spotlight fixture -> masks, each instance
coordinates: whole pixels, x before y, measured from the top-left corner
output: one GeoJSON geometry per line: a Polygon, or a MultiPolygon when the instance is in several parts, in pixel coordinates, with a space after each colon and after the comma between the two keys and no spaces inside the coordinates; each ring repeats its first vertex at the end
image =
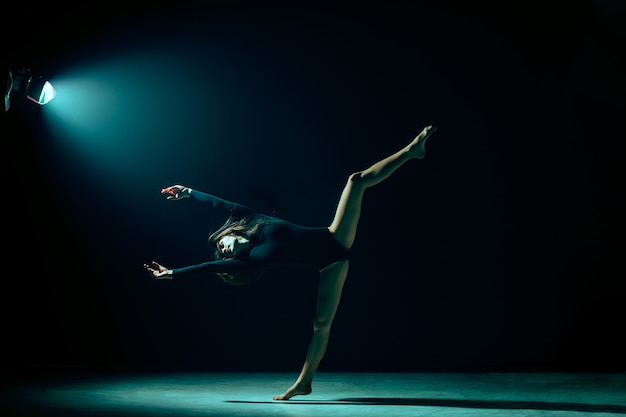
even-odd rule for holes
{"type": "Polygon", "coordinates": [[[16,97],[25,98],[40,105],[44,105],[53,99],[56,93],[54,88],[50,82],[41,76],[33,74],[29,69],[23,67],[15,73],[10,69],[8,70],[7,87],[5,97],[5,111],[8,111],[11,105],[10,101],[12,97],[16,97]]]}

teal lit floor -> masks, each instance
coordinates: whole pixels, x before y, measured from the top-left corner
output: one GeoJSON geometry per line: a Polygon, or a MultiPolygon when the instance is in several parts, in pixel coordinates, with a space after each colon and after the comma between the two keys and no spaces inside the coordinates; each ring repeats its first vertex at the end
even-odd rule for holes
{"type": "Polygon", "coordinates": [[[293,374],[193,373],[89,373],[56,375],[51,372],[45,376],[16,378],[4,385],[2,392],[2,417],[21,416],[119,416],[287,416],[361,416],[530,416],[626,416],[626,373],[598,373],[576,374],[554,373],[418,373],[405,374],[385,373],[318,373],[311,395],[296,397],[289,401],[272,401],[273,396],[283,392],[293,381],[293,374]]]}

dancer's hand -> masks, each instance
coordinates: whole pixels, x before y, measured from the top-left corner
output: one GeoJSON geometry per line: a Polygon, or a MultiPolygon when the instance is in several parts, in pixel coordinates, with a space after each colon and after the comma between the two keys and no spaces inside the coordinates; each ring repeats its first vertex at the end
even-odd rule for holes
{"type": "Polygon", "coordinates": [[[191,188],[181,185],[172,185],[161,190],[161,194],[167,195],[167,200],[178,200],[184,198],[190,198],[191,188]]]}
{"type": "Polygon", "coordinates": [[[171,279],[173,278],[172,274],[172,270],[169,269],[160,264],[153,260],[150,265],[148,264],[144,264],[144,268],[149,272],[157,279],[171,279]]]}

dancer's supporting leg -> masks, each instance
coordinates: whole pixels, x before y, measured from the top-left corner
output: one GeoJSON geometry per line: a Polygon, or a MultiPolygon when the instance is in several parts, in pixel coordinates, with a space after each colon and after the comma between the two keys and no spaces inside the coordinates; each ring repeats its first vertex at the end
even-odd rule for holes
{"type": "MultiPolygon", "coordinates": [[[[429,125],[407,146],[384,159],[377,162],[365,170],[351,175],[343,191],[332,223],[329,229],[336,239],[348,249],[352,246],[355,238],[365,190],[383,181],[407,161],[415,158],[420,159],[424,157],[426,140],[436,129],[429,125]]],[[[343,287],[349,268],[349,260],[331,264],[320,271],[320,280],[318,288],[316,310],[313,326],[313,334],[302,370],[295,383],[284,394],[274,397],[274,400],[287,400],[296,395],[305,395],[311,393],[313,379],[319,364],[325,353],[328,343],[331,325],[339,304],[343,287]]]]}

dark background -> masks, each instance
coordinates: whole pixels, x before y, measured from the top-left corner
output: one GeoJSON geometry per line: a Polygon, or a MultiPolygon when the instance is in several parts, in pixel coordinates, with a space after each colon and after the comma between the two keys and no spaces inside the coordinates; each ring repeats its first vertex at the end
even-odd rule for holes
{"type": "MultiPolygon", "coordinates": [[[[128,158],[144,174],[101,178],[90,171],[90,163],[59,149],[40,107],[17,103],[2,116],[4,255],[2,279],[3,364],[6,369],[62,368],[173,369],[216,371],[299,371],[309,341],[317,275],[308,271],[282,269],[249,288],[233,288],[212,277],[192,276],[172,281],[154,281],[141,267],[152,258],[173,268],[199,262],[209,256],[204,237],[225,218],[190,201],[165,202],[158,190],[179,182],[305,225],[328,225],[347,175],[406,145],[427,123],[440,128],[428,143],[426,159],[405,164],[392,178],[367,193],[350,272],[321,371],[415,371],[483,369],[624,370],[624,158],[625,81],[623,11],[617,0],[554,2],[458,2],[349,4],[301,3],[288,5],[239,2],[163,2],[141,8],[125,3],[87,3],[77,6],[52,1],[8,6],[4,41],[10,65],[26,64],[52,78],[77,62],[121,49],[140,56],[149,41],[180,52],[182,67],[221,68],[221,98],[193,108],[187,120],[219,113],[221,127],[211,132],[193,123],[176,123],[161,137],[138,137],[128,158]]],[[[203,80],[189,79],[182,69],[175,96],[161,98],[175,111],[203,80]]],[[[148,117],[167,117],[167,109],[148,117]]]]}

